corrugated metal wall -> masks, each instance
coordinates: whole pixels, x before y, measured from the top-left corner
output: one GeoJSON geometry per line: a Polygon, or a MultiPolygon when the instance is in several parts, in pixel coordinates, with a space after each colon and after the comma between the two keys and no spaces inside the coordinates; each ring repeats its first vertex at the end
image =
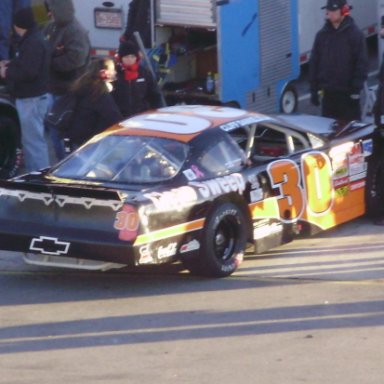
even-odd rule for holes
{"type": "Polygon", "coordinates": [[[174,25],[193,26],[213,28],[216,27],[216,15],[215,10],[216,4],[216,0],[155,0],[156,19],[156,23],[159,24],[174,25]]]}
{"type": "Polygon", "coordinates": [[[247,100],[247,108],[264,112],[265,113],[272,113],[276,112],[276,102],[277,98],[276,89],[276,83],[281,79],[288,78],[292,72],[292,63],[291,59],[292,49],[292,39],[291,28],[292,20],[291,0],[259,0],[259,14],[260,29],[259,33],[260,43],[260,76],[261,86],[259,90],[249,93],[247,100]]]}

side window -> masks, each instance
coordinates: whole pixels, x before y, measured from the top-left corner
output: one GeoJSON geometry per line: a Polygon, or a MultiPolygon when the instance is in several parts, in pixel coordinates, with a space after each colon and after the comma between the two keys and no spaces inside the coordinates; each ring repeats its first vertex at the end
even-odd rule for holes
{"type": "Polygon", "coordinates": [[[256,129],[254,144],[252,155],[255,160],[262,160],[284,156],[286,156],[306,149],[310,147],[309,143],[302,135],[284,127],[277,127],[266,125],[258,125],[256,129]]]}
{"type": "Polygon", "coordinates": [[[236,129],[229,132],[228,132],[232,139],[238,144],[241,149],[245,151],[247,145],[249,133],[249,127],[241,127],[236,129]]]}
{"type": "Polygon", "coordinates": [[[267,126],[261,125],[257,127],[255,138],[253,154],[255,156],[275,157],[284,156],[289,154],[287,142],[286,134],[282,132],[267,126]]]}
{"type": "Polygon", "coordinates": [[[205,134],[201,135],[191,142],[192,154],[190,162],[190,166],[197,167],[201,170],[204,177],[209,178],[229,174],[235,172],[239,172],[243,167],[245,163],[245,153],[231,136],[226,132],[219,130],[208,130],[205,134]]]}

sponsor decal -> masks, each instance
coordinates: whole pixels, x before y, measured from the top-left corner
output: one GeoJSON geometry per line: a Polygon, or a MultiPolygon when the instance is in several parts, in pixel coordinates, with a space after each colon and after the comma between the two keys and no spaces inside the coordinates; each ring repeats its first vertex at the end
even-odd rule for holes
{"type": "Polygon", "coordinates": [[[373,140],[371,139],[366,140],[362,141],[362,148],[364,156],[370,156],[373,152],[373,140]]]}
{"type": "Polygon", "coordinates": [[[366,183],[365,184],[365,180],[361,180],[356,182],[350,185],[350,190],[352,191],[360,189],[365,187],[366,183]]]}
{"type": "Polygon", "coordinates": [[[43,254],[57,256],[64,255],[68,254],[68,251],[70,246],[69,242],[60,241],[56,238],[43,236],[38,237],[40,238],[33,238],[30,244],[29,250],[36,252],[42,253],[43,254]]]}
{"type": "Polygon", "coordinates": [[[238,192],[240,195],[244,192],[246,185],[243,175],[236,173],[230,175],[206,181],[200,182],[190,182],[189,185],[197,189],[199,193],[202,198],[207,199],[223,194],[233,192],[238,192]]]}
{"type": "Polygon", "coordinates": [[[244,126],[254,124],[262,121],[271,120],[265,116],[259,115],[260,116],[256,115],[254,116],[250,116],[243,119],[231,122],[226,123],[221,125],[220,126],[221,129],[228,132],[233,130],[244,126]]]}
{"type": "Polygon", "coordinates": [[[191,168],[194,173],[195,174],[197,178],[202,178],[204,177],[204,173],[200,170],[198,166],[194,165],[192,165],[191,168]]]}
{"type": "Polygon", "coordinates": [[[191,181],[190,180],[189,185],[163,192],[153,192],[144,194],[145,197],[151,200],[158,210],[166,210],[173,209],[180,210],[189,204],[196,202],[198,199],[198,194],[204,199],[208,199],[223,194],[233,192],[243,193],[246,186],[244,179],[241,174],[235,173],[234,174],[206,181],[199,182],[191,181]]]}
{"type": "Polygon", "coordinates": [[[119,231],[119,239],[125,241],[130,241],[134,240],[137,236],[139,224],[139,217],[137,212],[135,208],[131,205],[125,204],[120,212],[116,213],[116,218],[114,224],[114,228],[119,231]]]}
{"type": "Polygon", "coordinates": [[[367,165],[365,161],[365,157],[360,153],[358,154],[349,156],[349,172],[351,176],[359,174],[365,172],[367,168],[367,165]]]}
{"type": "Polygon", "coordinates": [[[365,179],[367,175],[367,172],[365,171],[354,175],[352,175],[350,177],[350,182],[352,182],[358,180],[365,179]]]}
{"type": "Polygon", "coordinates": [[[200,245],[199,241],[195,240],[191,240],[191,241],[187,243],[182,245],[180,248],[180,253],[186,253],[194,251],[200,249],[200,245]]]}
{"type": "Polygon", "coordinates": [[[250,197],[250,201],[251,203],[259,201],[263,199],[263,191],[261,187],[256,174],[254,174],[249,176],[248,177],[248,182],[249,182],[251,186],[250,197]]]}
{"type": "Polygon", "coordinates": [[[251,188],[255,190],[260,188],[260,184],[258,180],[257,174],[253,174],[253,175],[248,176],[248,181],[251,185],[251,188]]]}
{"type": "Polygon", "coordinates": [[[193,165],[192,164],[191,169],[188,169],[183,172],[187,179],[190,181],[196,180],[196,179],[204,177],[204,173],[195,165],[193,165]]]}
{"type": "Polygon", "coordinates": [[[166,246],[160,246],[158,249],[157,254],[157,258],[160,260],[166,258],[172,257],[172,256],[176,255],[177,249],[177,243],[175,242],[173,243],[171,243],[166,246]]]}
{"type": "Polygon", "coordinates": [[[349,177],[341,177],[333,180],[333,185],[336,189],[349,184],[349,177]]]}
{"type": "Polygon", "coordinates": [[[191,203],[196,202],[198,198],[195,190],[189,186],[183,186],[183,187],[172,189],[171,190],[159,193],[160,192],[154,192],[143,194],[146,198],[150,199],[157,209],[162,210],[168,210],[170,209],[175,210],[179,210],[191,203]]]}
{"type": "Polygon", "coordinates": [[[184,176],[188,179],[186,180],[192,181],[197,179],[197,177],[195,173],[190,169],[186,169],[188,170],[183,171],[184,176]]]}
{"type": "Polygon", "coordinates": [[[139,248],[139,252],[140,256],[139,260],[139,264],[150,264],[154,263],[154,260],[151,254],[150,249],[150,245],[148,244],[145,245],[139,248]]]}
{"type": "Polygon", "coordinates": [[[349,193],[349,186],[343,186],[343,187],[336,189],[335,192],[337,197],[346,197],[349,193]]]}
{"type": "Polygon", "coordinates": [[[263,191],[260,187],[259,189],[251,191],[250,192],[250,200],[252,203],[255,202],[259,201],[263,199],[263,191]]]}

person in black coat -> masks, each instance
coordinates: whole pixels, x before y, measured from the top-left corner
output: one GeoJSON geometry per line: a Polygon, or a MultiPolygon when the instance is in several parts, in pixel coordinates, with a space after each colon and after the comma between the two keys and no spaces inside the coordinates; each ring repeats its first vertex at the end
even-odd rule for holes
{"type": "Polygon", "coordinates": [[[350,7],[345,0],[328,0],[326,6],[327,20],[324,26],[316,35],[310,59],[310,79],[311,101],[314,106],[320,105],[319,92],[323,95],[322,102],[322,115],[347,122],[361,119],[360,94],[368,75],[368,58],[365,37],[349,14],[350,7]]]}
{"type": "Polygon", "coordinates": [[[126,28],[121,41],[134,40],[134,31],[139,33],[145,48],[151,48],[152,44],[151,27],[151,11],[150,0],[132,0],[129,6],[126,28]]]}
{"type": "Polygon", "coordinates": [[[0,75],[7,83],[10,93],[15,99],[21,130],[21,139],[26,171],[31,172],[50,166],[48,147],[44,132],[44,118],[49,106],[48,86],[49,74],[49,53],[47,45],[35,21],[32,9],[29,7],[21,9],[15,13],[13,17],[14,29],[19,38],[17,54],[11,61],[0,61],[0,75]]]}
{"type": "Polygon", "coordinates": [[[124,119],[111,95],[112,86],[111,84],[114,79],[116,74],[114,61],[109,58],[105,59],[99,59],[91,62],[88,69],[80,78],[76,80],[70,90],[71,94],[76,98],[76,104],[72,120],[66,131],[66,138],[69,139],[72,151],[78,147],[95,135],[124,119]]]}
{"type": "Polygon", "coordinates": [[[138,47],[133,41],[122,41],[118,49],[117,66],[117,79],[113,85],[114,88],[112,94],[124,118],[140,113],[152,108],[157,108],[161,106],[161,96],[159,92],[158,87],[149,70],[142,66],[140,62],[141,60],[138,47]]]}

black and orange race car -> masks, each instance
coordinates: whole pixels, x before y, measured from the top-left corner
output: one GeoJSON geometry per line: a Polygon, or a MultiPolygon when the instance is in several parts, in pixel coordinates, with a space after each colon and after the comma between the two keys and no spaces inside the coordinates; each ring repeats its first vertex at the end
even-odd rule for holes
{"type": "Polygon", "coordinates": [[[31,264],[101,270],[116,267],[181,262],[190,272],[207,276],[222,277],[232,274],[242,261],[245,249],[253,244],[256,253],[292,240],[296,234],[331,228],[365,214],[378,212],[378,207],[383,207],[383,164],[380,136],[374,124],[355,122],[342,126],[332,119],[306,115],[268,116],[234,108],[190,105],[163,108],[132,117],[96,136],[61,162],[49,169],[0,182],[0,249],[24,252],[25,261],[31,264]]]}

